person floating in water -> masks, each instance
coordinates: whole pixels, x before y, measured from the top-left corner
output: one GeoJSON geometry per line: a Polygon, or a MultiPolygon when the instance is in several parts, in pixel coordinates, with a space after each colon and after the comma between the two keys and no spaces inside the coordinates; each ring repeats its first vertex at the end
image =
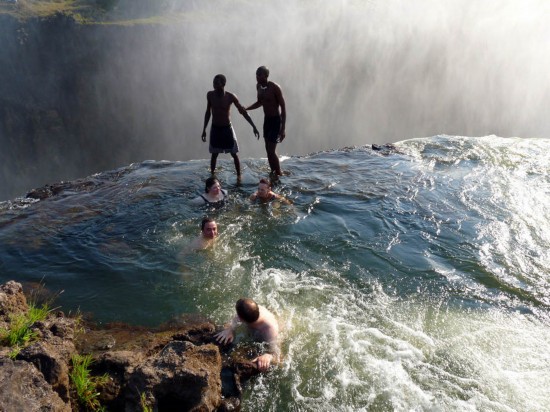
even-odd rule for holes
{"type": "Polygon", "coordinates": [[[264,372],[268,370],[272,363],[278,362],[280,357],[280,351],[278,341],[278,337],[279,329],[276,317],[268,310],[264,307],[257,304],[254,300],[246,298],[242,298],[237,301],[235,306],[237,314],[223,331],[215,335],[216,340],[222,344],[230,344],[234,339],[234,333],[239,323],[243,323],[254,335],[257,340],[267,344],[265,353],[252,360],[257,366],[260,371],[264,372]]]}
{"type": "Polygon", "coordinates": [[[281,171],[279,159],[276,153],[277,144],[283,141],[286,136],[285,128],[286,122],[286,109],[285,100],[280,86],[272,81],[268,81],[269,69],[265,66],[261,66],[256,70],[257,87],[257,101],[245,109],[248,110],[253,110],[263,106],[264,114],[263,134],[265,142],[265,146],[271,173],[276,176],[280,176],[284,173],[281,171]]]}
{"type": "Polygon", "coordinates": [[[218,236],[218,230],[217,223],[212,219],[207,217],[202,220],[201,225],[201,232],[191,243],[186,250],[189,252],[191,251],[202,250],[212,246],[215,242],[218,236]]]}
{"type": "Polygon", "coordinates": [[[214,90],[207,93],[207,106],[205,114],[203,131],[201,137],[203,142],[206,142],[206,128],[212,115],[212,123],[210,133],[209,151],[211,154],[211,173],[213,174],[216,168],[216,164],[219,153],[230,153],[233,158],[237,176],[240,177],[241,171],[239,158],[237,154],[239,150],[236,136],[231,123],[230,116],[230,110],[231,104],[234,104],[243,116],[253,128],[254,135],[259,138],[259,133],[255,125],[243,106],[240,103],[236,95],[225,90],[226,78],[223,74],[219,74],[214,77],[213,84],[214,90]]]}
{"type": "Polygon", "coordinates": [[[292,202],[284,197],[272,191],[272,184],[268,179],[262,178],[259,182],[257,191],[249,197],[252,202],[257,200],[263,203],[269,202],[275,200],[279,201],[286,204],[292,204],[292,202]]]}
{"type": "Polygon", "coordinates": [[[192,204],[198,205],[219,206],[223,206],[226,202],[228,198],[228,194],[227,190],[222,189],[221,185],[218,179],[214,177],[209,177],[205,183],[205,193],[200,195],[196,198],[191,201],[192,204]]]}

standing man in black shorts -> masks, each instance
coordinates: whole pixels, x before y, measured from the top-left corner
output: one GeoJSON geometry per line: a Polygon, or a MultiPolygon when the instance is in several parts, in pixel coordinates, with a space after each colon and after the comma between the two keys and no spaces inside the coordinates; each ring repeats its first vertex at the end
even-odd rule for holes
{"type": "Polygon", "coordinates": [[[204,119],[204,125],[201,138],[203,142],[206,142],[206,129],[211,116],[212,116],[212,124],[210,134],[209,152],[211,153],[211,173],[214,174],[219,153],[230,153],[233,158],[236,171],[238,178],[241,174],[240,161],[237,154],[239,150],[237,140],[230,119],[230,110],[231,104],[234,104],[243,116],[253,128],[254,135],[259,138],[259,133],[255,125],[243,106],[239,102],[236,95],[230,92],[224,90],[226,82],[226,78],[223,74],[219,74],[214,77],[213,82],[214,90],[207,93],[207,106],[204,119]]]}
{"type": "Polygon", "coordinates": [[[248,110],[253,110],[262,106],[265,114],[263,130],[267,155],[272,174],[279,176],[282,174],[278,157],[276,153],[276,146],[285,139],[286,109],[284,97],[280,86],[272,81],[268,81],[269,70],[266,66],[261,66],[256,70],[257,88],[257,101],[245,109],[248,110]]]}

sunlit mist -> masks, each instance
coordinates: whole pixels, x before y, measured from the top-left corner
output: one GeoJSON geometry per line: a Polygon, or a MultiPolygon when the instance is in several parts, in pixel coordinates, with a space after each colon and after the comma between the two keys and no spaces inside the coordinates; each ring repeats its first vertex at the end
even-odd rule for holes
{"type": "MultiPolygon", "coordinates": [[[[333,0],[245,1],[199,1],[169,0],[156,3],[120,1],[106,15],[106,23],[84,26],[81,30],[91,32],[98,50],[88,44],[82,46],[95,54],[85,77],[70,80],[77,85],[80,108],[72,122],[82,122],[86,129],[74,137],[62,136],[73,149],[57,145],[68,153],[56,169],[49,159],[39,159],[55,171],[45,175],[57,179],[73,178],[147,159],[185,160],[208,157],[208,146],[200,141],[207,91],[211,90],[213,75],[223,72],[228,78],[226,89],[235,93],[245,106],[255,102],[255,69],[262,64],[271,68],[270,80],[281,85],[287,104],[287,139],[278,149],[280,154],[297,155],[353,145],[393,142],[410,138],[436,135],[549,137],[550,121],[546,111],[550,104],[550,79],[547,74],[550,52],[550,2],[532,0],[476,1],[472,0],[372,1],[333,0]]],[[[235,110],[232,116],[244,159],[265,156],[263,142],[255,140],[250,127],[235,110]]],[[[250,114],[260,129],[264,119],[260,108],[250,114]]],[[[64,78],[49,85],[56,94],[64,78]]],[[[34,177],[33,185],[49,183],[34,177]]],[[[44,76],[46,91],[52,76],[44,76]]]]}

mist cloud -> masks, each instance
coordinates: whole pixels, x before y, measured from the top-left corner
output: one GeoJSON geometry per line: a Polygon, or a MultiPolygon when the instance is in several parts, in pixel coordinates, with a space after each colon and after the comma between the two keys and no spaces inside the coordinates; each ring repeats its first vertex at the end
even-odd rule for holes
{"type": "MultiPolygon", "coordinates": [[[[183,7],[182,3],[172,2],[172,14],[182,13],[181,21],[164,26],[156,36],[134,45],[127,55],[116,55],[126,61],[138,58],[140,67],[139,73],[125,73],[135,94],[130,101],[151,101],[146,96],[154,96],[154,107],[147,107],[148,112],[163,115],[170,135],[189,142],[198,141],[205,104],[205,94],[215,73],[224,73],[228,78],[227,89],[235,92],[245,105],[255,101],[255,69],[262,64],[271,68],[271,79],[282,86],[288,104],[288,140],[279,150],[292,154],[301,154],[344,146],[386,142],[434,134],[486,135],[545,137],[549,135],[550,123],[546,114],[550,96],[546,71],[550,42],[547,20],[549,7],[545,2],[529,1],[384,1],[333,1],[301,1],[219,2],[183,7]],[[144,97],[140,96],[142,77],[147,77],[149,89],[144,97]],[[178,115],[186,119],[185,125],[178,121],[178,115]]],[[[249,141],[252,132],[238,113],[232,113],[241,140],[249,141]]],[[[263,154],[262,145],[251,142],[243,151],[245,156],[257,157],[263,154]]],[[[262,124],[261,109],[251,113],[257,124],[262,124]]]]}
{"type": "MultiPolygon", "coordinates": [[[[160,16],[157,20],[134,21],[132,25],[105,25],[82,29],[96,31],[101,49],[90,73],[76,80],[86,101],[86,109],[93,112],[95,132],[86,136],[81,157],[90,157],[90,161],[65,162],[88,165],[80,170],[71,170],[71,178],[148,159],[184,160],[209,157],[207,145],[200,140],[207,93],[215,74],[224,73],[228,79],[226,89],[235,93],[246,106],[256,101],[255,69],[263,64],[271,69],[270,79],[281,85],[287,102],[287,138],[278,151],[282,154],[299,155],[353,145],[393,142],[415,137],[443,134],[474,136],[494,134],[501,136],[546,137],[550,136],[550,120],[546,113],[550,103],[550,80],[547,74],[550,52],[550,5],[544,1],[527,0],[479,1],[426,0],[411,2],[403,0],[375,1],[332,0],[246,1],[176,1],[148,2],[121,1],[110,13],[113,19],[160,16]]],[[[265,157],[263,143],[254,139],[250,125],[233,109],[232,117],[240,144],[242,158],[265,157]]],[[[264,115],[259,108],[250,114],[260,130],[264,115]]],[[[59,170],[58,179],[66,179],[69,174],[59,170]]]]}

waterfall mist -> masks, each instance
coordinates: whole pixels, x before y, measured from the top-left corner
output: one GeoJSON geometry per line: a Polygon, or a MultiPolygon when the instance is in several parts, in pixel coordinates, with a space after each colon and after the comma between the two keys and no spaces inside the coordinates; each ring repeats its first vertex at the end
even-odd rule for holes
{"type": "MultiPolygon", "coordinates": [[[[550,100],[550,80],[547,75],[550,52],[550,3],[532,0],[476,1],[472,0],[372,1],[347,0],[186,1],[136,2],[120,0],[107,15],[118,24],[87,25],[74,30],[86,31],[88,42],[82,45],[76,71],[66,65],[62,76],[43,66],[46,89],[58,96],[48,107],[59,112],[68,133],[56,131],[46,144],[56,148],[56,158],[26,158],[22,148],[16,154],[5,116],[1,139],[6,151],[0,189],[0,199],[18,195],[35,186],[78,177],[148,159],[184,160],[209,157],[207,145],[200,140],[207,93],[212,87],[212,79],[217,72],[227,75],[226,89],[235,93],[245,106],[255,102],[255,69],[264,64],[272,71],[269,79],[281,85],[287,104],[287,138],[278,150],[280,154],[299,155],[346,146],[391,142],[415,137],[442,134],[473,136],[495,134],[500,136],[549,137],[550,121],[546,113],[550,100]],[[18,180],[9,174],[17,168],[18,180]],[[18,167],[8,167],[17,158],[18,167]]],[[[265,156],[262,138],[258,143],[250,127],[235,109],[231,111],[243,159],[265,156]]],[[[260,130],[264,119],[260,108],[250,114],[260,130]]],[[[36,139],[26,142],[29,151],[38,151],[36,139]]],[[[54,41],[66,42],[69,35],[53,37],[54,41]]],[[[64,45],[52,48],[50,53],[62,52],[64,45]]]]}

